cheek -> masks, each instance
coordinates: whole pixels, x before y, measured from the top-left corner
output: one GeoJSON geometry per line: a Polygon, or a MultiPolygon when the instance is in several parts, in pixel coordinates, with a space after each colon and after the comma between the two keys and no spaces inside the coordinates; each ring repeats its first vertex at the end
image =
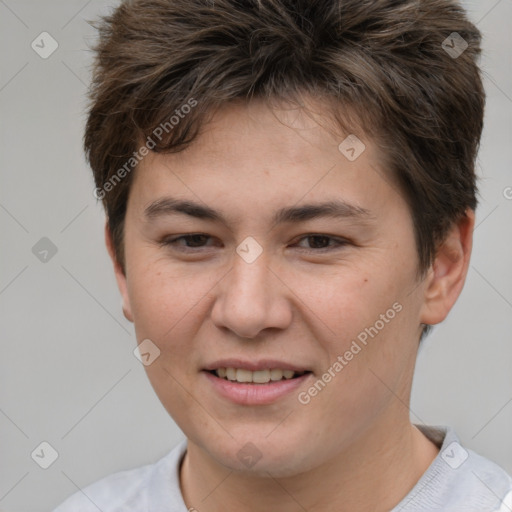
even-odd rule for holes
{"type": "Polygon", "coordinates": [[[325,355],[321,372],[330,372],[328,388],[324,398],[340,405],[354,414],[363,413],[362,409],[378,411],[378,404],[386,401],[390,393],[379,377],[393,389],[397,389],[400,380],[405,374],[414,355],[413,324],[410,319],[412,306],[405,299],[408,291],[407,282],[403,276],[383,271],[381,266],[378,272],[372,273],[367,266],[366,272],[351,272],[332,274],[329,279],[320,280],[308,279],[307,303],[311,311],[308,316],[316,327],[315,337],[325,355]]]}
{"type": "Polygon", "coordinates": [[[180,359],[189,361],[196,355],[194,351],[195,347],[196,334],[204,322],[211,304],[211,294],[215,288],[215,284],[220,278],[215,271],[206,271],[200,272],[186,268],[178,270],[161,259],[145,264],[143,268],[135,268],[128,280],[128,289],[138,343],[144,339],[149,338],[158,346],[161,352],[160,362],[171,368],[178,367],[180,359]]]}
{"type": "MultiPolygon", "coordinates": [[[[193,360],[197,357],[196,332],[201,326],[201,316],[205,315],[206,297],[213,284],[209,279],[203,279],[185,272],[179,273],[166,269],[156,262],[133,271],[129,280],[128,285],[136,335],[138,343],[145,339],[150,339],[160,350],[159,356],[149,365],[144,368],[151,384],[162,404],[183,430],[191,427],[187,423],[190,410],[190,395],[182,390],[191,388],[190,384],[195,376],[197,366],[193,360]]],[[[196,415],[196,421],[200,421],[200,415],[196,415]]]]}
{"type": "Polygon", "coordinates": [[[128,281],[128,291],[138,340],[142,337],[148,337],[160,342],[166,331],[172,328],[176,317],[180,312],[181,306],[186,298],[181,295],[182,288],[178,286],[172,286],[167,279],[163,278],[160,273],[153,273],[150,266],[144,273],[133,273],[128,281]]]}
{"type": "Polygon", "coordinates": [[[303,309],[311,321],[323,329],[324,335],[318,338],[325,339],[330,350],[334,348],[338,352],[347,349],[351,341],[359,336],[364,341],[365,330],[373,326],[377,321],[377,327],[379,331],[389,330],[388,326],[396,315],[393,305],[401,297],[399,282],[393,279],[390,273],[383,271],[382,267],[373,273],[370,266],[363,268],[342,268],[323,276],[303,275],[296,277],[296,289],[304,291],[298,294],[308,308],[303,309]],[[380,315],[384,315],[386,323],[380,320],[380,315]]]}

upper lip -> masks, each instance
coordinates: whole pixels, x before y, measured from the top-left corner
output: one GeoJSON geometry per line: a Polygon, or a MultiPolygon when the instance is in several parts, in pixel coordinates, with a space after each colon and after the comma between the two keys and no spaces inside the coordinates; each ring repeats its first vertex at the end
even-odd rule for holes
{"type": "Polygon", "coordinates": [[[251,371],[255,371],[269,369],[291,370],[297,372],[304,372],[311,371],[310,369],[302,365],[271,359],[261,359],[257,361],[251,361],[229,358],[231,359],[221,359],[207,365],[203,370],[212,371],[221,368],[228,368],[245,369],[251,371]]]}

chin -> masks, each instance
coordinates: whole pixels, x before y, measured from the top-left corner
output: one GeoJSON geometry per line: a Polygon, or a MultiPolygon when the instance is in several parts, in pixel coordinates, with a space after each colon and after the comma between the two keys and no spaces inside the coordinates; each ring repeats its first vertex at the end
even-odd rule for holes
{"type": "Polygon", "coordinates": [[[263,435],[257,436],[236,436],[236,441],[230,440],[227,444],[207,442],[204,446],[212,458],[229,470],[254,476],[283,478],[294,476],[316,466],[304,448],[309,451],[314,449],[310,442],[299,442],[289,444],[290,439],[276,438],[272,440],[263,435]]]}

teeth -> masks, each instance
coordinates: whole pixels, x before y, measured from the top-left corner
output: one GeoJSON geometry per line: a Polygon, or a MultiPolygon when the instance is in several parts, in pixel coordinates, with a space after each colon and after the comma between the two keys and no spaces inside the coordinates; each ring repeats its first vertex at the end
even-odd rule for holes
{"type": "Polygon", "coordinates": [[[290,379],[297,375],[301,375],[305,372],[295,372],[291,370],[269,369],[254,371],[255,372],[244,369],[228,368],[218,368],[215,372],[218,377],[232,381],[236,381],[242,383],[250,383],[265,384],[271,381],[278,381],[284,379],[290,379]]]}
{"type": "Polygon", "coordinates": [[[270,377],[272,381],[277,381],[282,379],[283,377],[283,371],[278,369],[271,369],[270,372],[270,377]]]}
{"type": "Polygon", "coordinates": [[[244,369],[237,369],[236,372],[236,380],[241,383],[250,382],[252,382],[252,372],[244,369]]]}
{"type": "Polygon", "coordinates": [[[270,370],[259,370],[261,371],[256,371],[252,372],[252,382],[257,383],[268,383],[270,380],[270,370]]]}

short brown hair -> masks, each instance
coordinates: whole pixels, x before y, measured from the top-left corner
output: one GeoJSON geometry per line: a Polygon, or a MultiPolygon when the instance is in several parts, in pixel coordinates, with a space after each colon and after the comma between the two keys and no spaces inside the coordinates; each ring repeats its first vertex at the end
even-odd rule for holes
{"type": "Polygon", "coordinates": [[[123,230],[127,201],[133,174],[125,166],[143,142],[193,98],[197,104],[154,144],[152,151],[180,151],[191,143],[214,110],[231,101],[253,99],[297,101],[304,93],[331,103],[324,113],[350,134],[356,125],[382,147],[387,163],[411,209],[419,259],[418,276],[425,276],[438,246],[453,223],[463,216],[466,209],[477,209],[475,163],[482,128],[485,97],[477,60],[480,53],[481,34],[455,0],[228,0],[135,0],[124,2],[97,24],[99,33],[90,98],[91,102],[83,144],[107,215],[118,261],[124,270],[123,230]],[[124,165],[123,179],[113,179],[124,165]],[[110,181],[108,194],[103,188],[110,181]]]}

